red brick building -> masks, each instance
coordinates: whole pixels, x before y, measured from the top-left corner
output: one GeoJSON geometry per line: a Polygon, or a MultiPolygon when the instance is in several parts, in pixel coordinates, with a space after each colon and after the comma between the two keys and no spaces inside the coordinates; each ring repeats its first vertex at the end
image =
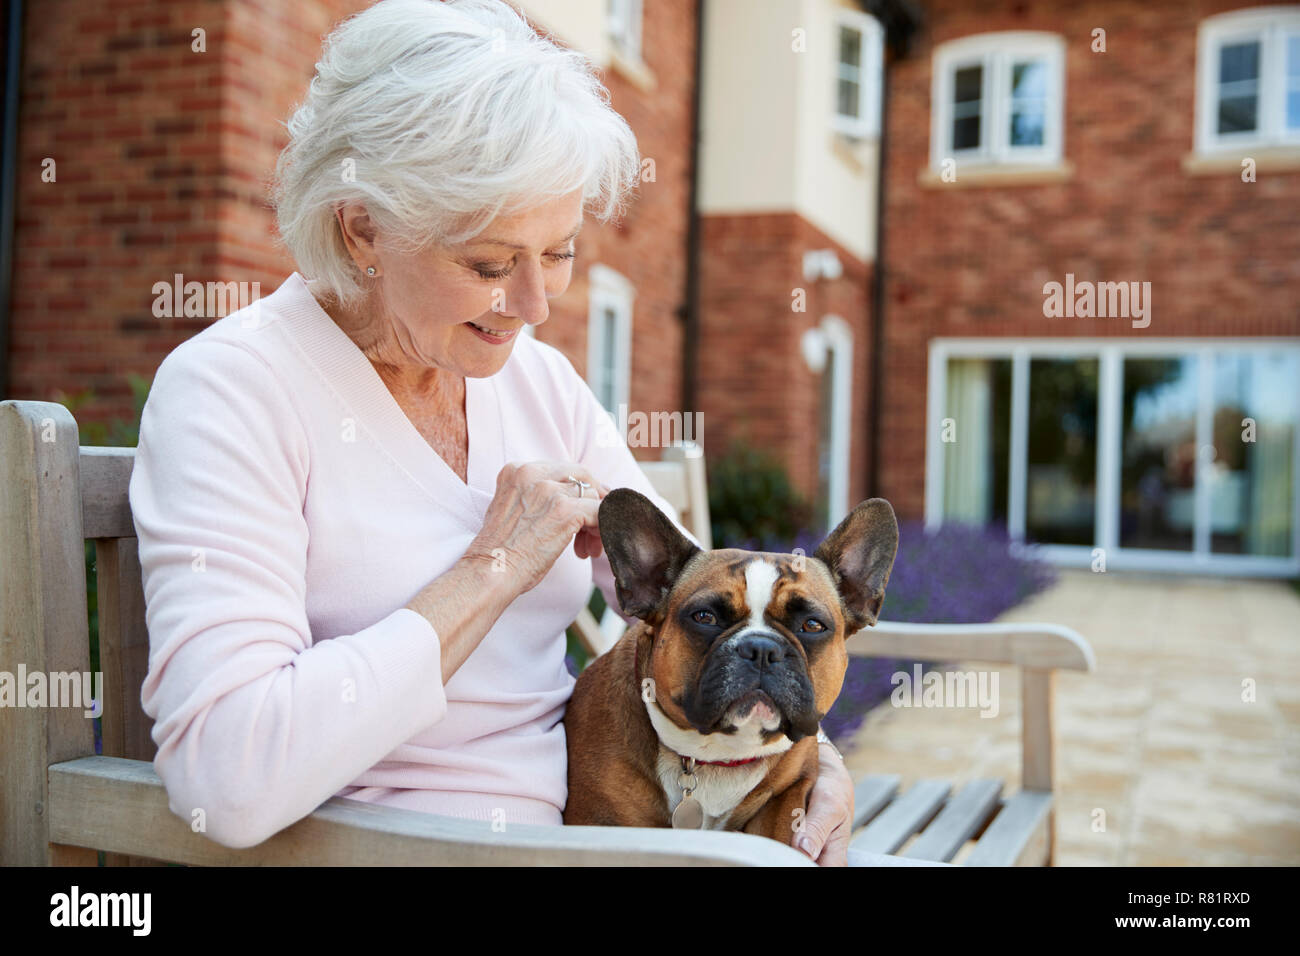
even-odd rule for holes
{"type": "MultiPolygon", "coordinates": [[[[648,161],[637,199],[621,224],[583,230],[572,284],[537,335],[565,351],[613,413],[676,413],[696,425],[712,462],[739,436],[773,452],[828,522],[868,495],[886,495],[904,517],[1001,525],[1065,562],[1277,575],[1300,572],[1300,29],[1299,8],[1194,0],[1190,3],[848,0],[520,0],[535,26],[591,56],[648,161]]],[[[294,268],[276,240],[265,186],[285,138],[281,125],[309,83],[322,35],[365,0],[111,0],[95,5],[52,0],[27,5],[21,37],[18,131],[10,196],[16,197],[11,292],[0,325],[0,395],[38,399],[93,387],[100,417],[128,415],[127,371],[150,375],[164,354],[217,316],[156,316],[156,283],[186,280],[257,283],[266,295],[294,268]]],[[[657,458],[660,449],[633,444],[639,458],[657,458]]]]}
{"type": "MultiPolygon", "coordinates": [[[[44,398],[89,387],[102,399],[92,414],[119,417],[131,413],[126,372],[150,375],[165,354],[218,316],[156,317],[154,285],[181,273],[186,281],[255,283],[268,295],[295,267],[277,241],[266,186],[286,137],[282,125],[305,92],[325,33],[343,18],[370,5],[364,0],[311,0],[257,3],[240,0],[109,0],[96,4],[50,0],[26,7],[22,44],[13,281],[8,324],[6,397],[44,398]]],[[[682,256],[689,219],[689,149],[694,87],[693,0],[664,0],[653,5],[644,22],[645,60],[658,80],[652,90],[640,89],[616,68],[603,71],[614,105],[632,124],[644,154],[657,157],[657,181],[645,185],[622,226],[584,229],[578,263],[604,263],[635,283],[637,316],[632,401],[640,408],[677,408],[680,394],[685,263],[682,256]]],[[[578,265],[569,292],[556,302],[540,337],[568,352],[580,372],[586,367],[588,269],[578,265]]]]}
{"type": "Polygon", "coordinates": [[[891,63],[886,137],[885,236],[879,484],[876,489],[907,515],[1000,524],[1072,564],[1294,575],[1297,570],[1300,379],[1300,7],[1248,7],[1240,3],[1047,3],[930,1],[906,56],[891,63]],[[1101,309],[1084,301],[1110,282],[1147,295],[1143,310],[1101,309]],[[1062,314],[1050,302],[1053,282],[1084,307],[1062,314]]]}

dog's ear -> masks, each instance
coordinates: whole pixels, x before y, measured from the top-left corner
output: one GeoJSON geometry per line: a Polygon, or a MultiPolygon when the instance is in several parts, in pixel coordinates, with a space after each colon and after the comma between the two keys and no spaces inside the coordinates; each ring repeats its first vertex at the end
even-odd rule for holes
{"type": "Polygon", "coordinates": [[[898,526],[892,506],[885,499],[873,498],[860,503],[817,548],[814,555],[829,567],[847,613],[849,634],[866,626],[875,624],[883,602],[885,590],[896,554],[898,542],[898,526]]]}
{"type": "Polygon", "coordinates": [[[624,613],[647,621],[669,592],[684,566],[701,549],[683,535],[668,517],[644,496],[630,488],[617,488],[610,491],[602,501],[598,513],[601,540],[614,574],[617,597],[624,613]]]}

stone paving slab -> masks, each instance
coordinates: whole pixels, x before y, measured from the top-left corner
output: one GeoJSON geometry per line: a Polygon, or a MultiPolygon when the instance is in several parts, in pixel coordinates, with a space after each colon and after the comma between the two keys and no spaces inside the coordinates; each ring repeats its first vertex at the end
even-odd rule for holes
{"type": "MultiPolygon", "coordinates": [[[[1057,865],[1300,865],[1300,596],[1285,582],[1066,570],[1054,586],[1003,616],[1002,620],[1065,624],[1085,635],[1096,653],[1097,670],[1090,674],[1057,672],[1057,865]],[[1243,701],[1243,681],[1254,681],[1255,702],[1243,701]]],[[[868,773],[899,773],[904,788],[920,778],[941,777],[960,785],[977,777],[1001,777],[1012,794],[1020,788],[1020,685],[1018,668],[989,668],[998,674],[999,714],[984,719],[977,708],[895,708],[887,702],[872,712],[852,741],[845,760],[855,778],[868,773]]],[[[953,662],[961,670],[978,670],[976,662],[953,662]]]]}

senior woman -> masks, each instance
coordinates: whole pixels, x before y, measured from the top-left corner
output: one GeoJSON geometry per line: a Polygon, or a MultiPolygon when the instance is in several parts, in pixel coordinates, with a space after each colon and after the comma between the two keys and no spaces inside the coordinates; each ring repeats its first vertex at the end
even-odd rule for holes
{"type": "MultiPolygon", "coordinates": [[[[567,794],[563,713],[574,682],[565,667],[565,631],[596,584],[613,601],[613,575],[598,538],[598,502],[612,487],[632,486],[678,517],[653,490],[622,440],[601,440],[610,419],[562,353],[520,332],[547,321],[549,300],[567,288],[585,211],[604,221],[618,214],[640,169],[635,139],[583,58],[540,37],[502,0],[382,0],[331,33],[305,101],[292,117],[275,191],[279,230],[299,267],[272,295],[213,324],[166,356],[144,410],[130,495],[139,538],[150,639],[150,668],[141,694],[158,748],[155,764],[174,812],[228,847],[254,846],[335,796],[458,817],[559,825],[567,794]]],[[[805,828],[806,852],[823,864],[844,864],[853,787],[832,748],[823,746],[822,770],[805,828]]]]}

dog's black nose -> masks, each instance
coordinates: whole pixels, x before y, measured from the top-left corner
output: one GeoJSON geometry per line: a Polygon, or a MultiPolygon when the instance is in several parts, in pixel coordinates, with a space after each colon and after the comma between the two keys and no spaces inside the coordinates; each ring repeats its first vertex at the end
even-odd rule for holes
{"type": "Polygon", "coordinates": [[[739,641],[736,647],[736,654],[743,660],[750,661],[760,668],[769,667],[783,660],[785,653],[784,649],[780,643],[772,638],[762,635],[750,635],[739,641]]]}

